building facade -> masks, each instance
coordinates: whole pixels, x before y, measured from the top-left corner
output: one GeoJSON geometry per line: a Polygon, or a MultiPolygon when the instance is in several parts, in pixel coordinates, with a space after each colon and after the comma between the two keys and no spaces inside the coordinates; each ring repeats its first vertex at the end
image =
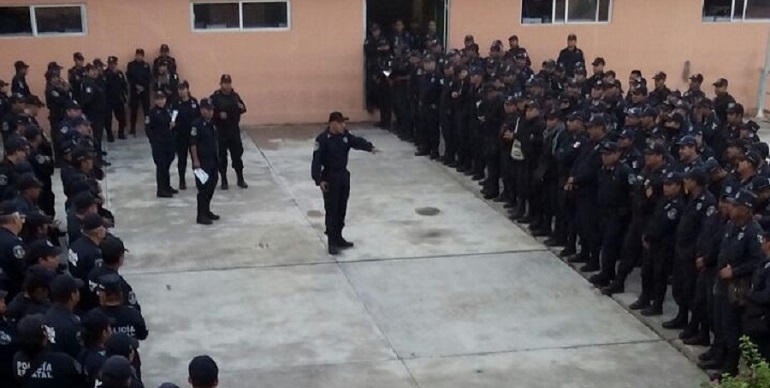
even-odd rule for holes
{"type": "MultiPolygon", "coordinates": [[[[132,59],[135,48],[143,47],[152,61],[161,43],[167,43],[177,60],[180,77],[189,81],[194,95],[202,98],[217,88],[220,74],[228,73],[249,108],[244,125],[322,122],[331,110],[342,110],[356,120],[368,119],[364,106],[363,39],[370,8],[387,0],[1,0],[0,7],[0,79],[11,81],[14,61],[21,59],[31,65],[28,81],[34,93],[43,96],[45,64],[53,60],[69,68],[73,52],[80,51],[89,59],[118,55],[122,68],[132,59]]],[[[687,75],[701,72],[707,79],[706,92],[710,92],[710,83],[722,76],[730,81],[730,92],[750,109],[756,109],[757,94],[770,28],[770,10],[762,7],[764,0],[523,0],[433,0],[441,10],[427,15],[424,0],[398,1],[411,10],[401,17],[424,21],[440,18],[450,47],[459,47],[465,34],[473,34],[485,51],[491,41],[516,34],[531,54],[535,68],[545,59],[556,57],[570,33],[575,33],[588,61],[601,55],[624,82],[632,69],[641,69],[649,80],[656,71],[666,71],[670,88],[685,88],[687,75]]]]}

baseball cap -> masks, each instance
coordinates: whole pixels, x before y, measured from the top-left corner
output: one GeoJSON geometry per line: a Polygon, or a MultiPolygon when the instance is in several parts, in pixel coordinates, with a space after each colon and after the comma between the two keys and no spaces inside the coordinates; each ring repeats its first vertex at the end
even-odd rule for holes
{"type": "Polygon", "coordinates": [[[170,50],[168,45],[164,43],[165,44],[161,44],[160,48],[160,52],[168,53],[170,50]]]}
{"type": "Polygon", "coordinates": [[[725,87],[728,86],[729,83],[728,83],[727,79],[723,78],[722,78],[717,79],[713,84],[713,86],[721,87],[725,87]]]}
{"type": "Polygon", "coordinates": [[[26,316],[20,320],[17,326],[17,333],[21,343],[38,343],[44,338],[46,338],[46,331],[44,327],[44,314],[33,314],[26,316]]]}
{"type": "Polygon", "coordinates": [[[73,161],[78,162],[79,162],[90,159],[94,159],[94,156],[91,150],[87,148],[83,147],[78,147],[72,151],[72,155],[71,156],[73,161]]]}
{"type": "Polygon", "coordinates": [[[625,128],[619,133],[619,138],[630,139],[634,139],[636,136],[636,131],[632,128],[625,128]]]}
{"type": "Polygon", "coordinates": [[[690,80],[693,81],[700,83],[702,83],[704,79],[703,75],[699,73],[698,73],[689,77],[690,80]]]}
{"type": "Polygon", "coordinates": [[[585,121],[585,117],[584,116],[581,112],[576,111],[567,115],[566,119],[569,121],[579,121],[583,122],[585,121]]]}
{"type": "Polygon", "coordinates": [[[706,171],[703,167],[696,167],[687,172],[683,175],[683,179],[691,180],[695,181],[698,185],[703,186],[708,182],[708,175],[706,171]]]}
{"type": "Polygon", "coordinates": [[[29,68],[29,67],[30,66],[23,61],[19,60],[14,63],[14,66],[17,71],[22,69],[29,68]]]}
{"type": "Polygon", "coordinates": [[[91,206],[97,204],[95,197],[88,192],[82,192],[75,195],[72,202],[76,212],[81,213],[87,209],[91,206]]]}
{"type": "Polygon", "coordinates": [[[677,144],[681,146],[697,146],[697,142],[695,138],[693,136],[687,135],[688,136],[683,136],[678,142],[677,144]]]}
{"type": "Polygon", "coordinates": [[[713,173],[714,172],[722,167],[719,162],[715,159],[714,158],[710,158],[704,162],[703,166],[702,166],[705,171],[709,173],[713,173]]]}
{"type": "Polygon", "coordinates": [[[707,98],[702,98],[696,103],[696,107],[711,108],[715,107],[714,106],[713,101],[707,98]]]}
{"type": "Polygon", "coordinates": [[[178,385],[168,382],[164,382],[157,388],[180,388],[178,385]]]}
{"type": "Polygon", "coordinates": [[[81,279],[75,278],[68,274],[60,274],[54,279],[50,286],[52,300],[58,300],[73,293],[74,292],[83,288],[84,284],[81,279]]]}
{"type": "Polygon", "coordinates": [[[135,50],[135,54],[139,54],[144,55],[145,53],[144,49],[142,48],[138,48],[135,50]]]}
{"type": "Polygon", "coordinates": [[[228,74],[222,74],[220,78],[220,83],[231,83],[232,81],[232,79],[230,75],[228,74]]]}
{"type": "Polygon", "coordinates": [[[118,62],[118,60],[117,56],[108,56],[107,62],[109,63],[107,64],[114,64],[118,62]]]}
{"type": "Polygon", "coordinates": [[[672,184],[681,183],[682,181],[682,177],[683,176],[678,173],[674,172],[668,172],[667,174],[663,176],[662,181],[663,184],[672,184]]]}
{"type": "Polygon", "coordinates": [[[642,110],[641,115],[643,117],[657,117],[659,113],[654,107],[647,106],[649,107],[646,107],[642,110]]]}
{"type": "Polygon", "coordinates": [[[101,367],[100,378],[108,381],[121,382],[127,380],[133,376],[133,370],[129,361],[127,358],[121,355],[113,355],[105,360],[101,367]]]}
{"type": "Polygon", "coordinates": [[[65,103],[65,109],[67,110],[74,109],[78,109],[76,110],[82,109],[82,108],[76,100],[70,100],[65,103]]]}
{"type": "Polygon", "coordinates": [[[82,219],[81,226],[84,231],[89,231],[97,229],[101,227],[105,227],[105,223],[103,218],[97,214],[88,214],[82,219]]]}
{"type": "Polygon", "coordinates": [[[469,70],[469,75],[484,75],[484,69],[483,69],[480,67],[476,66],[472,66],[469,70]]]}
{"type": "Polygon", "coordinates": [[[656,73],[654,77],[652,78],[655,80],[667,79],[667,75],[665,72],[659,71],[661,72],[656,73]]]}
{"type": "Polygon", "coordinates": [[[80,52],[75,52],[73,55],[73,60],[79,61],[83,61],[85,59],[82,53],[80,52]]]}
{"type": "Polygon", "coordinates": [[[586,125],[588,127],[599,127],[599,126],[603,127],[607,125],[607,123],[603,115],[601,114],[595,114],[597,115],[592,115],[586,125]]]}
{"type": "Polygon", "coordinates": [[[593,66],[602,65],[606,65],[605,59],[602,57],[596,57],[592,63],[593,66]]]}
{"type": "Polygon", "coordinates": [[[166,98],[167,96],[165,92],[161,90],[159,90],[155,92],[154,97],[157,99],[166,98]]]}
{"type": "Polygon", "coordinates": [[[178,84],[177,89],[189,89],[189,83],[186,79],[178,84]]]}
{"type": "Polygon", "coordinates": [[[746,189],[740,189],[733,198],[728,197],[728,201],[734,204],[744,206],[752,210],[757,201],[757,196],[752,192],[746,189]]]}
{"type": "Polygon", "coordinates": [[[652,155],[662,155],[666,153],[666,149],[662,144],[656,143],[654,143],[644,150],[645,154],[652,155]]]}
{"type": "Polygon", "coordinates": [[[108,234],[105,239],[101,242],[100,247],[102,253],[102,257],[105,263],[110,264],[117,263],[124,253],[128,251],[125,246],[122,240],[114,235],[108,234]]]}
{"type": "Polygon", "coordinates": [[[764,190],[770,188],[770,178],[763,176],[758,175],[752,180],[751,185],[752,189],[756,192],[757,191],[764,190]]]}
{"type": "Polygon", "coordinates": [[[742,123],[738,125],[739,130],[748,130],[755,133],[760,129],[759,125],[754,121],[753,120],[749,120],[747,121],[742,123]]]}
{"type": "Polygon", "coordinates": [[[337,111],[330,113],[328,121],[329,123],[334,122],[345,122],[349,120],[349,118],[345,116],[340,112],[338,111],[337,111]]]}
{"type": "Polygon", "coordinates": [[[750,163],[755,167],[759,166],[760,163],[762,159],[760,155],[755,151],[752,150],[743,155],[742,160],[748,161],[750,163]]]}
{"type": "Polygon", "coordinates": [[[120,293],[122,290],[121,283],[121,279],[118,274],[114,273],[115,274],[109,274],[99,277],[96,282],[97,284],[97,290],[107,293],[120,293]]]}
{"type": "Polygon", "coordinates": [[[215,383],[218,379],[218,367],[215,361],[209,355],[203,355],[194,357],[191,361],[188,368],[189,378],[192,384],[198,386],[209,386],[215,383]]]}
{"type": "Polygon", "coordinates": [[[200,100],[199,104],[201,109],[213,109],[213,105],[210,99],[209,98],[205,98],[201,100],[200,100]]]}
{"type": "Polygon", "coordinates": [[[106,315],[101,311],[97,309],[93,309],[87,313],[82,317],[81,324],[84,329],[89,332],[97,332],[105,330],[110,326],[112,320],[106,315]]]}
{"type": "Polygon", "coordinates": [[[28,257],[36,261],[40,258],[47,257],[59,256],[63,250],[59,247],[53,246],[49,241],[42,239],[34,241],[30,244],[27,253],[28,257]]]}
{"type": "Polygon", "coordinates": [[[22,191],[33,188],[43,188],[43,183],[32,173],[25,173],[20,176],[17,183],[17,187],[19,191],[22,191]]]}
{"type": "Polygon", "coordinates": [[[561,111],[557,110],[549,110],[543,117],[547,120],[554,120],[554,119],[558,120],[562,120],[563,118],[563,114],[561,111]]]}
{"type": "Polygon", "coordinates": [[[37,126],[33,125],[30,125],[25,128],[23,133],[23,137],[28,141],[32,140],[38,137],[42,132],[41,128],[37,126]]]}
{"type": "Polygon", "coordinates": [[[98,67],[102,67],[104,66],[104,62],[99,58],[97,58],[92,61],[93,65],[98,67]]]}
{"type": "Polygon", "coordinates": [[[27,146],[26,142],[22,138],[18,136],[11,136],[5,141],[4,148],[7,153],[11,153],[25,150],[27,146]]]}
{"type": "Polygon", "coordinates": [[[104,345],[107,354],[111,356],[116,355],[125,357],[129,357],[132,351],[138,349],[139,345],[138,340],[123,333],[113,333],[108,339],[104,345]]]}
{"type": "Polygon", "coordinates": [[[39,265],[34,265],[26,271],[24,281],[24,288],[29,289],[30,287],[37,288],[44,288],[48,289],[55,279],[57,275],[54,271],[46,269],[39,265]]]}
{"type": "Polygon", "coordinates": [[[620,149],[619,145],[617,143],[613,142],[605,142],[601,144],[600,153],[605,154],[619,151],[620,149]]]}

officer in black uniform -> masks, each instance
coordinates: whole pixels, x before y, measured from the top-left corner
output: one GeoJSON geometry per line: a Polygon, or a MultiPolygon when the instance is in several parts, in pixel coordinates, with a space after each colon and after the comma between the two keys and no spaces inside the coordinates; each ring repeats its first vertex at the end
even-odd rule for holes
{"type": "Polygon", "coordinates": [[[149,65],[144,59],[145,54],[143,49],[139,48],[135,51],[135,59],[127,64],[126,77],[129,83],[130,127],[130,134],[136,136],[136,131],[137,113],[140,105],[145,116],[150,110],[150,87],[153,77],[153,72],[149,65]]]}
{"type": "MultiPolygon", "coordinates": [[[[97,291],[100,305],[97,310],[103,313],[110,318],[113,333],[125,335],[135,340],[144,340],[148,337],[149,333],[145,320],[140,311],[124,304],[124,297],[120,280],[120,276],[113,274],[108,274],[98,279],[97,291]]],[[[141,362],[137,348],[133,357],[132,363],[136,370],[137,376],[141,377],[141,362]]]]}
{"type": "Polygon", "coordinates": [[[647,250],[648,257],[642,267],[643,287],[642,294],[650,296],[652,304],[641,311],[641,315],[650,316],[661,315],[663,303],[674,258],[675,234],[678,223],[681,217],[684,204],[682,197],[682,176],[673,171],[666,174],[663,178],[663,196],[658,202],[643,235],[642,240],[643,245],[647,250]]]}
{"type": "Polygon", "coordinates": [[[65,115],[65,105],[72,97],[72,92],[71,87],[60,75],[60,70],[58,67],[56,71],[48,71],[46,74],[46,87],[45,94],[46,104],[49,111],[49,123],[52,130],[52,136],[55,136],[55,130],[65,115]]]}
{"type": "Polygon", "coordinates": [[[166,61],[161,61],[159,64],[158,71],[153,82],[153,88],[155,92],[161,91],[165,93],[167,97],[169,107],[176,100],[179,78],[177,74],[170,71],[171,64],[166,61]]]}
{"type": "Polygon", "coordinates": [[[176,135],[176,149],[177,163],[179,178],[179,190],[186,190],[186,177],[187,163],[190,151],[190,137],[192,124],[201,114],[198,100],[191,96],[189,83],[183,80],[178,87],[178,93],[179,97],[172,105],[172,111],[176,111],[176,123],[175,127],[176,135]]]}
{"type": "Polygon", "coordinates": [[[107,97],[104,85],[100,80],[99,72],[96,65],[88,64],[86,67],[86,77],[83,79],[80,93],[81,97],[82,111],[91,123],[91,127],[97,153],[97,157],[102,157],[102,140],[104,135],[105,125],[105,118],[107,110],[107,97]]]}
{"type": "Polygon", "coordinates": [[[217,185],[219,166],[219,160],[218,145],[219,137],[217,133],[218,129],[213,122],[214,108],[210,99],[202,99],[200,106],[201,117],[192,122],[189,141],[189,151],[192,157],[194,169],[202,169],[208,176],[208,180],[204,183],[196,175],[196,185],[198,189],[197,202],[197,223],[206,225],[210,225],[213,221],[221,218],[210,210],[210,203],[217,185]]]}
{"type": "Polygon", "coordinates": [[[8,92],[9,92],[9,87],[8,89],[9,84],[5,81],[0,79],[0,119],[4,117],[9,112],[10,108],[10,104],[8,92]]]}
{"type": "Polygon", "coordinates": [[[56,277],[51,284],[51,299],[53,303],[52,307],[45,315],[45,325],[49,338],[51,338],[50,349],[53,351],[63,352],[74,358],[78,356],[82,348],[80,319],[74,312],[77,305],[80,300],[80,291],[84,286],[83,281],[66,274],[61,274],[56,277]]]}
{"type": "Polygon", "coordinates": [[[715,95],[714,101],[714,110],[721,123],[727,122],[727,109],[730,104],[735,104],[736,100],[731,96],[727,90],[729,84],[727,79],[720,78],[715,82],[713,83],[715,95]]]}
{"type": "Polygon", "coordinates": [[[85,58],[81,52],[75,52],[73,55],[74,66],[68,70],[68,80],[73,94],[72,98],[76,100],[81,99],[79,94],[81,90],[82,80],[86,75],[85,64],[85,58]]]}
{"type": "Polygon", "coordinates": [[[13,136],[4,141],[5,157],[0,163],[0,200],[11,200],[16,196],[17,192],[16,186],[21,164],[25,164],[27,155],[27,146],[24,140],[17,136],[13,136]]]}
{"type": "Polygon", "coordinates": [[[7,316],[6,299],[8,292],[0,288],[0,381],[7,382],[11,388],[16,387],[12,381],[14,380],[13,361],[13,357],[19,347],[15,323],[7,316]]]}
{"type": "Polygon", "coordinates": [[[111,333],[110,321],[108,317],[98,310],[91,310],[83,316],[82,323],[83,331],[82,329],[83,349],[77,358],[78,362],[83,366],[83,370],[87,377],[89,386],[93,386],[98,376],[99,371],[102,365],[107,358],[104,344],[111,333]]]}
{"type": "Polygon", "coordinates": [[[124,74],[118,67],[118,59],[115,55],[108,57],[108,67],[105,73],[106,79],[106,89],[107,107],[105,121],[105,125],[108,141],[113,143],[114,139],[112,128],[113,114],[118,123],[118,137],[125,138],[126,116],[126,112],[125,107],[128,96],[128,86],[126,78],[124,74]]]}
{"type": "Polygon", "coordinates": [[[0,203],[0,271],[0,289],[6,290],[9,294],[10,299],[20,292],[23,280],[24,260],[26,252],[24,245],[19,235],[23,227],[23,220],[22,216],[11,202],[8,201],[0,203]]]}
{"type": "Polygon", "coordinates": [[[44,136],[44,134],[39,128],[31,127],[25,130],[24,136],[28,143],[30,150],[28,161],[32,166],[35,175],[43,184],[42,191],[39,200],[39,206],[45,213],[51,216],[55,216],[55,195],[52,188],[52,176],[54,172],[54,164],[50,144],[44,136]]]}
{"type": "Polygon", "coordinates": [[[177,66],[175,58],[170,55],[170,50],[168,45],[164,43],[160,46],[159,53],[160,54],[153,62],[153,74],[157,77],[161,72],[160,68],[164,62],[167,66],[167,70],[173,74],[177,74],[177,66]]]}
{"type": "Polygon", "coordinates": [[[128,252],[122,240],[108,233],[104,240],[101,242],[100,247],[102,258],[102,265],[92,269],[88,276],[89,287],[93,293],[99,283],[100,278],[107,275],[116,275],[120,277],[121,288],[124,299],[124,304],[141,311],[141,307],[131,286],[119,273],[119,269],[123,266],[125,258],[125,253],[128,252]]]}
{"type": "Polygon", "coordinates": [[[23,291],[16,295],[8,305],[7,317],[16,322],[28,315],[39,314],[45,314],[50,308],[51,304],[49,298],[49,288],[51,284],[56,276],[55,272],[40,265],[35,265],[27,268],[23,286],[23,291]]]}
{"type": "Polygon", "coordinates": [[[620,161],[621,155],[621,150],[617,143],[607,142],[601,146],[602,166],[598,174],[597,202],[599,211],[602,236],[601,261],[601,271],[589,279],[592,284],[601,287],[607,286],[615,278],[616,264],[620,256],[625,233],[628,227],[631,213],[630,198],[631,189],[636,182],[636,174],[631,168],[620,161]]]}
{"type": "Polygon", "coordinates": [[[166,94],[162,91],[157,91],[155,95],[155,106],[149,111],[148,115],[145,119],[146,133],[150,142],[153,160],[156,166],[156,184],[157,188],[156,195],[160,198],[170,198],[179,192],[172,188],[170,182],[170,174],[169,170],[175,156],[175,123],[172,119],[172,115],[171,111],[167,106],[167,99],[166,94]]]}
{"type": "Polygon", "coordinates": [[[371,143],[362,138],[353,135],[345,129],[347,119],[341,112],[332,112],[329,117],[327,129],[316,138],[311,169],[311,176],[313,180],[323,193],[324,200],[326,233],[328,237],[328,253],[334,255],[338,254],[340,249],[353,247],[353,243],[346,241],[342,235],[350,188],[350,174],[347,168],[349,149],[353,149],[367,151],[375,154],[379,152],[371,143]]]}
{"type": "Polygon", "coordinates": [[[753,272],[764,257],[761,247],[761,228],[752,217],[752,210],[756,203],[756,195],[744,189],[738,192],[735,197],[731,199],[730,221],[727,226],[722,242],[719,256],[717,262],[718,277],[715,287],[715,307],[721,314],[722,335],[725,342],[726,353],[721,372],[737,375],[740,356],[739,339],[742,333],[742,325],[743,303],[741,294],[745,294],[753,272]]]}
{"type": "Polygon", "coordinates": [[[428,55],[423,59],[422,69],[422,73],[419,77],[419,90],[418,94],[419,108],[419,117],[421,125],[415,135],[415,142],[418,149],[414,156],[430,156],[432,160],[439,158],[438,149],[440,137],[439,126],[440,121],[439,106],[441,94],[441,81],[442,77],[436,72],[436,59],[432,55],[428,55]]]}
{"type": "Polygon", "coordinates": [[[237,176],[237,186],[244,189],[248,187],[243,175],[243,147],[239,125],[241,117],[246,111],[245,104],[239,95],[232,89],[232,79],[230,75],[224,73],[220,79],[220,89],[213,93],[210,99],[214,110],[214,121],[219,137],[218,141],[219,151],[219,169],[221,176],[221,185],[223,190],[227,190],[229,186],[227,177],[228,151],[232,160],[232,166],[237,176]]]}
{"type": "MultiPolygon", "coordinates": [[[[106,229],[104,225],[104,220],[99,215],[91,214],[85,217],[82,221],[82,236],[73,242],[68,253],[69,269],[71,274],[88,285],[88,276],[93,269],[102,265],[103,260],[100,245],[106,236],[106,229]]],[[[78,306],[78,310],[83,311],[88,311],[97,305],[97,301],[94,294],[90,293],[88,288],[82,288],[80,296],[80,302],[78,306]]]]}
{"type": "MultiPolygon", "coordinates": [[[[79,363],[70,355],[60,350],[60,343],[54,343],[54,336],[44,317],[40,315],[30,315],[21,320],[18,325],[18,334],[20,349],[14,356],[13,361],[14,379],[20,387],[58,388],[65,387],[81,387],[85,382],[85,376],[79,363]]],[[[58,332],[55,339],[59,340],[58,332]]]]}
{"type": "Polygon", "coordinates": [[[26,97],[32,94],[26,80],[26,76],[28,73],[29,65],[20,60],[14,63],[14,67],[16,72],[12,80],[11,85],[11,90],[13,94],[19,94],[26,97]]]}

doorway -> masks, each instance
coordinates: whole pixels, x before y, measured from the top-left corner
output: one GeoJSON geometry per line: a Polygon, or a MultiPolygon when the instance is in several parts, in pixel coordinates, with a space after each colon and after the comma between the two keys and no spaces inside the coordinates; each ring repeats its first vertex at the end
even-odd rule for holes
{"type": "Polygon", "coordinates": [[[416,26],[421,32],[425,31],[427,24],[431,21],[436,21],[438,35],[446,49],[448,34],[448,22],[449,0],[365,0],[366,8],[366,25],[367,27],[375,23],[379,24],[387,36],[391,36],[393,29],[393,25],[396,20],[402,20],[408,29],[412,30],[412,26],[416,26]]]}

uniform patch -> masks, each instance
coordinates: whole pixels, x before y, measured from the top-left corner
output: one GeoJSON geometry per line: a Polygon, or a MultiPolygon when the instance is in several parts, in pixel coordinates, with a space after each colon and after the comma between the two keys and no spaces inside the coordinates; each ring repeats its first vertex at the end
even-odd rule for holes
{"type": "Polygon", "coordinates": [[[56,333],[54,328],[46,325],[47,326],[44,326],[48,340],[49,343],[56,344],[55,337],[56,339],[56,333]]]}
{"type": "Polygon", "coordinates": [[[23,246],[19,245],[18,245],[13,248],[13,253],[15,258],[19,259],[23,259],[25,255],[25,251],[23,246]]]}
{"type": "Polygon", "coordinates": [[[69,128],[67,126],[63,126],[60,130],[61,133],[66,134],[68,131],[69,133],[69,128]]]}
{"type": "Polygon", "coordinates": [[[731,186],[727,186],[725,189],[725,191],[728,195],[729,194],[732,192],[732,188],[731,186]]]}
{"type": "Polygon", "coordinates": [[[35,158],[38,164],[44,164],[45,162],[45,156],[41,154],[38,154],[35,158]]]}
{"type": "Polygon", "coordinates": [[[4,174],[0,174],[0,186],[6,186],[8,183],[8,179],[6,175],[4,174]]]}
{"type": "Polygon", "coordinates": [[[59,93],[55,90],[54,90],[50,93],[55,97],[59,97],[59,93]]]}
{"type": "Polygon", "coordinates": [[[577,142],[573,144],[573,148],[575,149],[579,148],[581,144],[580,142],[577,142]]]}
{"type": "Polygon", "coordinates": [[[92,88],[90,87],[86,87],[85,92],[90,94],[91,92],[92,94],[92,88]]]}
{"type": "Polygon", "coordinates": [[[675,220],[677,215],[677,210],[674,208],[667,210],[667,218],[670,220],[675,220]]]}
{"type": "Polygon", "coordinates": [[[702,207],[703,204],[699,202],[698,204],[697,202],[696,209],[698,211],[699,211],[703,208],[702,207]]]}
{"type": "Polygon", "coordinates": [[[194,125],[191,129],[191,133],[190,131],[191,136],[197,136],[197,129],[194,125]]]}
{"type": "Polygon", "coordinates": [[[128,304],[132,305],[136,305],[137,303],[136,296],[134,292],[129,292],[127,296],[128,302],[128,304]]]}
{"type": "Polygon", "coordinates": [[[149,124],[150,122],[150,118],[149,116],[145,116],[145,124],[149,124]]]}
{"type": "Polygon", "coordinates": [[[636,182],[636,175],[632,174],[629,174],[628,177],[628,184],[630,185],[634,185],[636,182]]]}
{"type": "Polygon", "coordinates": [[[345,137],[343,138],[343,142],[347,144],[348,143],[348,139],[349,138],[345,137]]]}
{"type": "Polygon", "coordinates": [[[74,251],[70,249],[68,253],[68,262],[73,266],[77,267],[79,259],[78,255],[74,251]]]}
{"type": "Polygon", "coordinates": [[[0,331],[0,346],[6,346],[10,344],[12,340],[10,335],[4,331],[0,331]]]}
{"type": "Polygon", "coordinates": [[[716,210],[715,206],[709,206],[706,212],[706,215],[710,217],[711,216],[716,212],[716,210]]]}
{"type": "Polygon", "coordinates": [[[195,109],[197,108],[197,104],[193,103],[192,102],[191,106],[194,110],[195,109]]]}
{"type": "Polygon", "coordinates": [[[741,241],[745,235],[744,232],[740,232],[737,237],[739,241],[741,241]]]}
{"type": "Polygon", "coordinates": [[[320,147],[320,143],[317,141],[315,142],[314,143],[314,151],[318,151],[320,147]]]}

